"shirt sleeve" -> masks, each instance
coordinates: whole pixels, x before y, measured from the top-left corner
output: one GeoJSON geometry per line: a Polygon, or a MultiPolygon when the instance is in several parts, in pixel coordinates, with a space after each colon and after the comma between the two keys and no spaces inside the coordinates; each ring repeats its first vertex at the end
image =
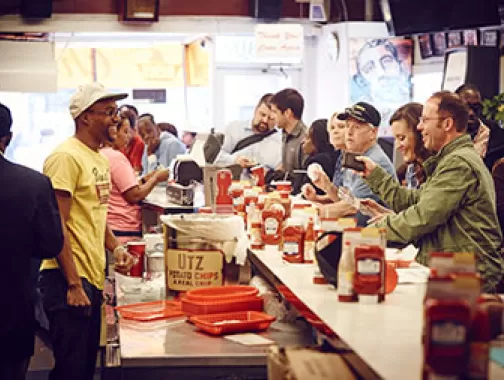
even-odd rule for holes
{"type": "Polygon", "coordinates": [[[36,228],[34,232],[37,249],[34,250],[35,257],[46,259],[55,257],[60,253],[63,246],[63,236],[61,220],[55,195],[50,181],[47,177],[43,177],[37,199],[37,204],[35,212],[35,222],[36,228]]]}
{"type": "Polygon", "coordinates": [[[445,224],[458,209],[463,201],[466,193],[472,190],[476,183],[477,179],[472,170],[464,161],[459,159],[458,162],[451,162],[449,166],[438,168],[435,177],[431,178],[427,188],[426,186],[421,187],[421,196],[416,204],[397,214],[388,216],[378,223],[378,227],[387,227],[387,239],[397,242],[408,243],[415,241],[421,237],[434,231],[440,225],[445,224]]]}
{"type": "Polygon", "coordinates": [[[163,141],[163,148],[160,152],[160,158],[159,160],[161,165],[165,168],[169,168],[173,159],[175,159],[177,155],[186,153],[186,149],[184,145],[177,139],[174,138],[168,141],[163,141]]]}
{"type": "Polygon", "coordinates": [[[147,150],[145,146],[142,155],[142,175],[146,175],[148,173],[149,169],[148,165],[147,150]]]}
{"type": "Polygon", "coordinates": [[[143,141],[139,138],[134,140],[136,141],[135,142],[131,152],[130,155],[131,164],[134,170],[141,170],[142,168],[142,162],[145,145],[143,141]]]}
{"type": "Polygon", "coordinates": [[[112,181],[118,189],[121,194],[134,187],[138,184],[133,168],[128,160],[123,154],[118,154],[110,161],[111,177],[112,181]]]}
{"type": "Polygon", "coordinates": [[[50,178],[53,188],[57,190],[65,191],[73,195],[75,191],[78,177],[80,174],[80,169],[74,157],[67,153],[58,152],[60,153],[55,153],[49,156],[45,162],[43,170],[44,174],[50,178]]]}

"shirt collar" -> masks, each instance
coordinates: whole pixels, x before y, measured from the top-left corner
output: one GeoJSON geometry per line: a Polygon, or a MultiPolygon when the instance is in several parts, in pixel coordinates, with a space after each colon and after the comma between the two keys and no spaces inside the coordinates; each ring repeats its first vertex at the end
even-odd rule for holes
{"type": "Polygon", "coordinates": [[[300,119],[294,128],[290,133],[285,132],[285,130],[283,130],[284,135],[288,136],[299,137],[303,131],[303,125],[300,119]]]}

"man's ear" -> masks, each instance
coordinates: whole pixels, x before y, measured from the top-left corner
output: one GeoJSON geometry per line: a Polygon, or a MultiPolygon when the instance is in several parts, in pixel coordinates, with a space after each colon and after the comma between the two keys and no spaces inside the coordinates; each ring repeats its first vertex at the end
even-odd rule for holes
{"type": "Polygon", "coordinates": [[[0,138],[0,143],[6,148],[10,143],[12,139],[12,132],[9,132],[8,134],[0,138]]]}
{"type": "Polygon", "coordinates": [[[444,130],[448,132],[449,131],[453,129],[455,129],[454,119],[451,117],[447,117],[446,119],[442,120],[442,126],[444,130]]]}
{"type": "Polygon", "coordinates": [[[84,124],[87,125],[89,125],[89,115],[88,113],[84,113],[79,116],[79,120],[84,124]]]}

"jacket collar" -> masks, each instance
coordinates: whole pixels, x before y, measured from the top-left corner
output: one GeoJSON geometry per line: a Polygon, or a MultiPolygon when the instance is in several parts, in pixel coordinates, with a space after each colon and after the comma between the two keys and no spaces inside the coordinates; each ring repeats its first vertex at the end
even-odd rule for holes
{"type": "Polygon", "coordinates": [[[432,174],[436,168],[438,163],[446,156],[457,150],[461,148],[468,147],[474,147],[473,142],[468,134],[463,134],[450,142],[440,149],[440,150],[437,154],[433,156],[428,158],[423,164],[425,171],[428,176],[432,174]]]}

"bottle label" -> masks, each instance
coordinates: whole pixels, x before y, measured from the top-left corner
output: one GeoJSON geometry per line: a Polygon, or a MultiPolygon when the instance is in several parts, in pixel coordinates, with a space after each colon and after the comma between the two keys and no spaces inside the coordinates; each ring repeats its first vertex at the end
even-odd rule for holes
{"type": "Polygon", "coordinates": [[[240,196],[233,198],[233,205],[236,206],[243,205],[244,203],[244,198],[243,196],[240,196]]]}
{"type": "Polygon", "coordinates": [[[349,272],[344,272],[339,274],[338,278],[337,291],[339,295],[341,295],[352,296],[354,292],[353,291],[353,284],[352,282],[353,278],[353,274],[349,272]]]}
{"type": "Polygon", "coordinates": [[[451,321],[438,321],[433,324],[431,328],[431,340],[434,344],[441,345],[450,346],[464,344],[466,337],[466,329],[464,325],[451,321]]]}
{"type": "Polygon", "coordinates": [[[371,259],[361,259],[363,260],[358,260],[357,265],[357,272],[360,274],[368,275],[372,275],[379,274],[380,272],[381,265],[379,260],[371,259]]]}
{"type": "Polygon", "coordinates": [[[304,251],[305,261],[314,261],[314,250],[315,242],[311,241],[305,241],[304,247],[304,251]]]}
{"type": "Polygon", "coordinates": [[[273,235],[277,234],[279,224],[277,220],[274,218],[267,218],[264,223],[265,233],[268,235],[273,235]]]}
{"type": "Polygon", "coordinates": [[[298,255],[299,253],[299,244],[296,242],[284,242],[283,249],[284,254],[287,255],[291,256],[292,255],[298,255]]]}

